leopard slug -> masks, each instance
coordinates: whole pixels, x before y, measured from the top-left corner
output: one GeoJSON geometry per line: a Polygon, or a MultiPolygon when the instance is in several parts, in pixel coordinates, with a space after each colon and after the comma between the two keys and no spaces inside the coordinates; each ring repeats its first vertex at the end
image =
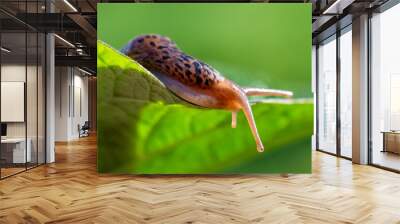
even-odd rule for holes
{"type": "Polygon", "coordinates": [[[210,66],[192,57],[181,51],[173,41],[167,37],[155,34],[148,34],[139,36],[130,41],[120,52],[130,57],[139,63],[151,72],[171,91],[178,96],[191,103],[202,107],[227,110],[232,112],[232,127],[236,128],[237,111],[243,110],[248,122],[257,146],[257,150],[260,152],[264,151],[264,146],[259,136],[250,105],[247,96],[274,96],[291,97],[293,93],[289,91],[255,88],[242,88],[232,81],[225,78],[216,70],[210,66]]]}

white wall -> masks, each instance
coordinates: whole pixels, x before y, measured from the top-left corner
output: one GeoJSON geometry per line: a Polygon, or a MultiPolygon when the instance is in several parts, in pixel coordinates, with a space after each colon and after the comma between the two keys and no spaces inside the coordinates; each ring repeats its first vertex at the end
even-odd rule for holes
{"type": "MultiPolygon", "coordinates": [[[[1,108],[5,108],[1,110],[1,122],[24,122],[25,120],[24,116],[25,100],[25,82],[7,82],[1,81],[1,108]]],[[[35,107],[36,109],[36,104],[35,107]]]]}
{"type": "MultiPolygon", "coordinates": [[[[10,64],[6,65],[2,65],[1,68],[1,81],[12,81],[25,82],[25,76],[26,72],[25,69],[25,64],[23,65],[13,64],[10,64]]],[[[25,137],[25,123],[23,122],[10,122],[12,123],[7,123],[7,137],[25,137]]],[[[2,108],[0,109],[4,110],[7,108],[2,108]]],[[[32,68],[27,68],[30,69],[32,68]]]]}
{"type": "Polygon", "coordinates": [[[70,68],[64,67],[56,67],[55,70],[55,141],[67,141],[68,139],[69,126],[68,123],[69,112],[68,110],[69,106],[68,99],[69,101],[68,90],[70,83],[70,78],[68,74],[70,68]]]}
{"type": "Polygon", "coordinates": [[[83,73],[79,72],[77,76],[76,71],[78,70],[75,70],[74,81],[73,83],[74,87],[74,93],[73,91],[74,96],[72,96],[74,100],[74,106],[72,109],[72,117],[71,124],[72,128],[71,131],[71,135],[75,138],[79,137],[78,127],[77,129],[78,124],[83,125],[85,121],[88,121],[88,78],[87,76],[83,76],[82,77],[83,73]]]}
{"type": "MultiPolygon", "coordinates": [[[[25,78],[26,74],[26,69],[25,65],[11,64],[5,64],[1,66],[1,81],[4,82],[18,81],[19,82],[26,82],[25,78]]],[[[25,137],[25,122],[7,122],[7,137],[25,137]]],[[[32,74],[36,74],[36,67],[32,66],[27,66],[27,71],[28,76],[32,74]]],[[[27,96],[36,98],[36,89],[28,88],[27,96]]],[[[36,124],[36,114],[28,113],[28,123],[34,120],[36,124]]],[[[31,84],[32,80],[28,80],[30,85],[36,85],[36,81],[31,84]]],[[[27,99],[28,104],[33,101],[32,99],[27,99]]],[[[32,125],[28,125],[28,128],[34,126],[32,125]]],[[[29,105],[36,107],[36,102],[34,105],[29,105]]],[[[6,108],[1,108],[2,110],[6,110],[6,108]]]]}
{"type": "MultiPolygon", "coordinates": [[[[44,163],[45,138],[44,140],[45,131],[44,128],[45,124],[44,115],[44,102],[45,96],[44,83],[42,70],[41,66],[34,66],[28,65],[26,68],[25,64],[3,64],[1,67],[2,82],[22,82],[26,84],[26,108],[24,102],[20,112],[24,114],[26,113],[27,119],[20,122],[7,122],[7,138],[24,138],[25,134],[29,140],[29,146],[31,149],[32,161],[35,162],[38,157],[40,163],[44,163]]],[[[8,108],[3,106],[0,110],[13,113],[12,108],[8,108]]],[[[2,95],[2,98],[7,98],[7,95],[2,95]]]]}
{"type": "Polygon", "coordinates": [[[78,69],[70,67],[56,67],[55,100],[55,121],[56,125],[55,138],[56,141],[70,141],[79,138],[78,125],[83,125],[85,121],[88,121],[88,78],[81,72],[78,69]]]}
{"type": "MultiPolygon", "coordinates": [[[[2,77],[2,81],[20,81],[25,82],[25,63],[24,65],[12,64],[4,64],[6,65],[2,65],[1,68],[2,72],[1,73],[2,77]]],[[[33,68],[28,66],[28,69],[32,69],[33,68]]]]}

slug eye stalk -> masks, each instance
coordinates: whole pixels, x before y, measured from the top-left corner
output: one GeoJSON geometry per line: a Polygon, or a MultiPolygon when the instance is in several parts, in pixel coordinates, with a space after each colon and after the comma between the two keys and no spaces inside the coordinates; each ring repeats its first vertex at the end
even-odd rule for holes
{"type": "Polygon", "coordinates": [[[247,96],[270,96],[285,97],[289,98],[293,96],[293,94],[291,91],[279,90],[272,89],[256,88],[243,88],[243,90],[247,96]]]}
{"type": "MultiPolygon", "coordinates": [[[[281,90],[268,89],[258,88],[243,88],[243,90],[246,96],[244,96],[241,103],[242,105],[242,109],[245,115],[248,122],[254,138],[256,142],[258,152],[262,152],[264,151],[264,147],[259,135],[258,132],[255,122],[251,107],[250,106],[247,96],[268,96],[287,97],[289,98],[293,96],[293,93],[289,91],[281,90]]],[[[237,122],[237,112],[239,111],[232,111],[232,128],[236,128],[237,122]]]]}

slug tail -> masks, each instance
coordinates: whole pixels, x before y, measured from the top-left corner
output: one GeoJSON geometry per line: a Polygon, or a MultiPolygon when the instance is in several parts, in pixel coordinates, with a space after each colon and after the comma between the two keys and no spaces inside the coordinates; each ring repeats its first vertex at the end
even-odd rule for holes
{"type": "Polygon", "coordinates": [[[293,94],[291,91],[279,90],[272,89],[256,88],[243,88],[244,91],[247,96],[272,96],[285,97],[289,98],[293,96],[293,94]]]}

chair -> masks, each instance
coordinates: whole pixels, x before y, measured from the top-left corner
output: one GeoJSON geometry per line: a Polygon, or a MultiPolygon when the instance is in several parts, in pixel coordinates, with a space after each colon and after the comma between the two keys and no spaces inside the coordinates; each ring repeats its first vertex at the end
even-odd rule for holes
{"type": "Polygon", "coordinates": [[[78,125],[79,137],[79,138],[84,137],[90,136],[89,135],[90,126],[89,121],[85,121],[85,122],[82,126],[78,125]]]}

